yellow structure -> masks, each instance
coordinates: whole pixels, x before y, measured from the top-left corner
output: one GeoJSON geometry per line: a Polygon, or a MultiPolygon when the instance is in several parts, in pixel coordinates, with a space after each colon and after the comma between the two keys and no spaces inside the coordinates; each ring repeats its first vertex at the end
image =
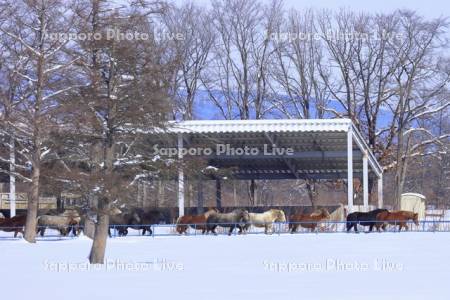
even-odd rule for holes
{"type": "MultiPolygon", "coordinates": [[[[57,204],[56,197],[40,197],[39,200],[39,209],[55,209],[57,208],[57,204]]],[[[25,193],[16,193],[16,209],[27,209],[28,199],[27,194],[25,193]]],[[[0,210],[9,210],[10,208],[9,193],[0,193],[0,210]]]]}

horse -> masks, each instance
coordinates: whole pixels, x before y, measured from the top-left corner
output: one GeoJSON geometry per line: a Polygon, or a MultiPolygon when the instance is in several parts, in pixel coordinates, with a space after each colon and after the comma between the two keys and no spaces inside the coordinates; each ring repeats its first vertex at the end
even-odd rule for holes
{"type": "Polygon", "coordinates": [[[72,229],[79,224],[81,220],[80,216],[76,210],[68,210],[59,215],[42,215],[37,218],[37,226],[36,233],[44,236],[46,228],[50,228],[59,230],[60,234],[63,236],[67,236],[72,229]]]}
{"type": "Polygon", "coordinates": [[[271,209],[263,213],[249,213],[250,221],[248,225],[246,225],[246,230],[252,225],[256,227],[264,227],[265,229],[265,234],[272,233],[273,231],[273,222],[286,222],[286,220],[285,213],[281,210],[275,209],[271,209]]]}
{"type": "Polygon", "coordinates": [[[152,236],[153,232],[151,228],[151,225],[155,224],[159,224],[160,222],[164,220],[164,216],[162,212],[162,211],[155,209],[147,210],[141,209],[137,209],[135,210],[138,215],[141,221],[138,223],[135,222],[131,224],[137,224],[139,225],[130,226],[131,228],[139,230],[142,229],[142,235],[145,235],[147,231],[152,236]]]}
{"type": "Polygon", "coordinates": [[[376,226],[378,231],[381,227],[385,231],[387,224],[394,225],[399,225],[399,232],[404,226],[407,231],[409,228],[407,224],[406,224],[408,220],[412,220],[417,227],[419,224],[418,218],[418,214],[410,211],[395,211],[391,212],[382,212],[377,215],[377,221],[379,221],[376,226]]]}
{"type": "Polygon", "coordinates": [[[14,237],[17,237],[18,232],[19,233],[24,234],[23,227],[25,226],[26,220],[26,215],[20,215],[10,218],[4,218],[0,219],[0,229],[1,231],[10,232],[14,232],[14,237]]]}
{"type": "Polygon", "coordinates": [[[183,233],[187,234],[187,230],[189,226],[190,227],[196,230],[202,230],[202,234],[206,233],[207,228],[206,226],[206,222],[209,216],[211,216],[211,215],[219,212],[218,209],[214,208],[210,208],[208,211],[203,214],[197,215],[187,215],[179,217],[176,223],[177,224],[176,229],[176,230],[179,234],[183,234],[183,233]]]}
{"type": "Polygon", "coordinates": [[[215,230],[217,226],[226,227],[230,227],[228,235],[230,235],[237,226],[239,229],[239,234],[240,234],[246,231],[246,226],[250,219],[248,211],[243,209],[236,209],[229,213],[216,213],[211,215],[207,218],[206,225],[206,233],[211,232],[216,235],[217,234],[215,230]],[[244,223],[244,225],[240,225],[239,223],[244,223]]]}
{"type": "Polygon", "coordinates": [[[330,216],[329,212],[325,209],[324,208],[320,208],[319,210],[311,214],[303,214],[291,215],[289,221],[289,228],[291,231],[291,233],[295,233],[297,230],[299,226],[311,229],[312,233],[316,228],[318,226],[318,222],[328,218],[330,216]]]}
{"type": "Polygon", "coordinates": [[[346,219],[346,228],[348,233],[352,228],[353,227],[355,232],[358,232],[357,225],[359,224],[363,226],[370,226],[369,228],[369,232],[371,232],[373,228],[376,224],[377,219],[377,215],[382,212],[386,212],[389,210],[385,209],[377,209],[367,212],[354,212],[349,214],[346,219]]]}
{"type": "Polygon", "coordinates": [[[85,215],[83,213],[81,209],[67,209],[61,214],[59,215],[65,216],[72,217],[72,219],[69,223],[69,225],[67,234],[73,233],[73,236],[79,236],[83,228],[84,224],[85,215]]]}
{"type": "Polygon", "coordinates": [[[132,210],[132,211],[123,212],[119,214],[113,215],[110,216],[110,224],[108,229],[108,233],[109,237],[112,237],[110,228],[116,228],[119,236],[126,236],[128,233],[128,227],[133,227],[131,228],[139,229],[138,227],[142,224],[141,218],[139,214],[136,210],[132,210]],[[136,228],[135,227],[130,225],[136,225],[136,228]]]}

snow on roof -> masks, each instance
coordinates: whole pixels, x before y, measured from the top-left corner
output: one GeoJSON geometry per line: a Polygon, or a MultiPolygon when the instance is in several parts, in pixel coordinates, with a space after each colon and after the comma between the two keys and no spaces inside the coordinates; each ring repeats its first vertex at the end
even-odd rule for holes
{"type": "Polygon", "coordinates": [[[402,196],[413,196],[418,197],[422,199],[426,199],[427,198],[423,195],[418,193],[403,193],[402,196]]]}
{"type": "Polygon", "coordinates": [[[346,132],[352,123],[350,119],[272,119],[270,120],[198,120],[190,121],[172,122],[173,127],[170,128],[170,132],[177,133],[189,133],[193,132],[200,133],[223,133],[246,132],[300,132],[323,131],[337,131],[346,132]]]}

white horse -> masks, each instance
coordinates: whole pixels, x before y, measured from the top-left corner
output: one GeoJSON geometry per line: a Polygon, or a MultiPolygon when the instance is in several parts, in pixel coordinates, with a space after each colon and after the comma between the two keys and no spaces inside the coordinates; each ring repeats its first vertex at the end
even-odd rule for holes
{"type": "Polygon", "coordinates": [[[263,213],[249,213],[250,219],[249,225],[247,225],[247,230],[250,225],[251,225],[262,228],[262,227],[266,228],[264,232],[267,234],[273,232],[273,223],[276,222],[286,222],[286,220],[285,213],[281,210],[275,209],[271,209],[263,213]]]}

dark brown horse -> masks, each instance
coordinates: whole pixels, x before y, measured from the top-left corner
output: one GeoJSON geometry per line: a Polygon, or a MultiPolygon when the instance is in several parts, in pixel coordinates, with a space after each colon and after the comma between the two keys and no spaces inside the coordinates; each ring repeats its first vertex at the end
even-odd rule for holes
{"type": "Polygon", "coordinates": [[[237,228],[239,229],[239,234],[245,233],[247,229],[247,225],[249,224],[250,218],[248,211],[242,208],[238,208],[229,213],[215,213],[211,215],[207,218],[206,225],[206,233],[211,232],[216,235],[217,233],[215,230],[218,226],[228,228],[230,228],[228,235],[231,235],[234,229],[237,228]]]}
{"type": "Polygon", "coordinates": [[[4,218],[0,219],[0,230],[7,232],[14,232],[14,237],[16,237],[19,232],[23,234],[24,233],[23,228],[25,225],[26,219],[26,215],[21,215],[19,216],[15,216],[11,218],[4,218]]]}
{"type": "Polygon", "coordinates": [[[295,233],[297,230],[299,226],[311,229],[311,231],[315,231],[316,227],[317,227],[319,222],[323,220],[328,218],[330,215],[329,213],[326,209],[322,208],[318,210],[318,211],[311,214],[301,214],[291,215],[289,219],[289,228],[291,231],[291,233],[295,233]]]}
{"type": "Polygon", "coordinates": [[[409,228],[407,222],[411,219],[417,226],[419,225],[418,218],[418,214],[410,211],[393,211],[391,212],[382,212],[377,215],[377,220],[378,222],[376,226],[379,231],[380,227],[386,230],[387,224],[394,225],[399,225],[399,232],[404,227],[407,231],[409,228]]]}
{"type": "Polygon", "coordinates": [[[207,230],[206,226],[206,222],[209,216],[219,212],[216,208],[210,208],[208,211],[203,214],[197,215],[186,215],[179,218],[178,217],[177,223],[176,230],[179,234],[183,234],[183,233],[187,234],[187,231],[188,227],[194,228],[196,230],[202,230],[202,234],[204,234],[207,230]]]}

